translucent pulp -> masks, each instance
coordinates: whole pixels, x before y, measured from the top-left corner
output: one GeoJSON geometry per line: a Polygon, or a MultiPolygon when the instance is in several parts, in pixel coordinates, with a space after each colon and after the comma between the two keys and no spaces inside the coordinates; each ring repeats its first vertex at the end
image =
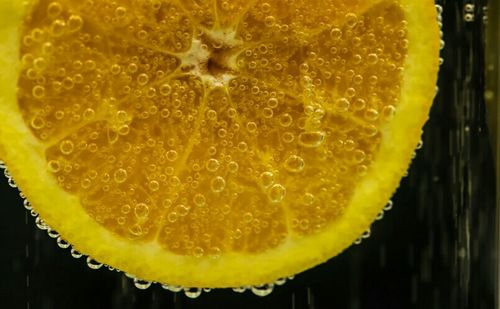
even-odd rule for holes
{"type": "Polygon", "coordinates": [[[380,129],[397,111],[403,67],[408,45],[404,14],[397,1],[387,0],[373,6],[373,1],[307,0],[285,1],[133,1],[77,0],[55,1],[39,0],[24,23],[21,46],[22,70],[19,79],[18,102],[26,124],[45,147],[47,167],[62,189],[79,197],[82,206],[95,221],[124,239],[140,242],[156,242],[167,250],[181,255],[216,258],[228,252],[262,252],[277,247],[291,237],[317,233],[342,216],[357,184],[370,167],[382,137],[380,129]]]}

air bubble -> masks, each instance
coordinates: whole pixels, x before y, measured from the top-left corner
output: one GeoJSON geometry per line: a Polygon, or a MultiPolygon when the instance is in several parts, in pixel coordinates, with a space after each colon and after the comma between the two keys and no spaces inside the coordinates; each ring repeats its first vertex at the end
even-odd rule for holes
{"type": "Polygon", "coordinates": [[[305,163],[303,159],[299,156],[295,155],[290,155],[286,160],[284,164],[286,170],[292,173],[298,173],[303,171],[305,166],[305,163]]]}
{"type": "Polygon", "coordinates": [[[356,14],[352,13],[347,13],[345,16],[345,22],[347,26],[351,28],[355,26],[356,26],[357,22],[358,22],[358,18],[356,14]]]}
{"type": "Polygon", "coordinates": [[[33,64],[34,68],[38,71],[44,70],[47,66],[47,62],[45,58],[41,57],[37,57],[39,58],[34,59],[33,64]]]}
{"type": "Polygon", "coordinates": [[[66,90],[70,90],[73,89],[74,85],[74,80],[72,78],[68,77],[64,78],[64,79],[62,83],[62,85],[66,90]]]}
{"type": "Polygon", "coordinates": [[[227,134],[227,130],[222,128],[221,128],[217,131],[217,135],[221,138],[225,138],[227,134]]]}
{"type": "Polygon", "coordinates": [[[125,16],[127,13],[127,9],[124,7],[123,7],[120,6],[115,9],[115,15],[117,18],[121,18],[125,17],[125,16]]]}
{"type": "Polygon", "coordinates": [[[194,248],[193,249],[193,253],[191,254],[197,258],[201,258],[204,254],[204,249],[200,247],[196,247],[194,248]]]}
{"type": "Polygon", "coordinates": [[[94,260],[90,257],[87,257],[86,262],[88,267],[94,270],[100,269],[103,265],[103,264],[98,262],[94,260]]]}
{"type": "Polygon", "coordinates": [[[284,127],[288,127],[293,123],[293,119],[291,115],[289,113],[285,113],[281,115],[280,114],[279,121],[280,125],[284,127]]]}
{"type": "Polygon", "coordinates": [[[149,76],[147,74],[143,73],[142,73],[138,75],[137,80],[138,84],[142,86],[146,85],[147,84],[149,80],[149,76]]]}
{"type": "Polygon", "coordinates": [[[48,171],[52,173],[58,173],[60,171],[61,167],[59,161],[55,160],[51,160],[49,161],[48,162],[48,171]]]}
{"type": "Polygon", "coordinates": [[[358,149],[353,151],[353,159],[355,163],[359,164],[363,162],[364,161],[366,157],[366,153],[363,151],[358,149]]]}
{"type": "Polygon", "coordinates": [[[351,87],[347,89],[345,93],[346,96],[351,99],[352,98],[356,95],[356,90],[353,88],[351,87]]]}
{"type": "Polygon", "coordinates": [[[368,80],[370,84],[374,86],[375,85],[378,83],[378,77],[374,75],[373,75],[369,77],[369,80],[368,80]]]}
{"type": "Polygon", "coordinates": [[[38,217],[35,219],[35,223],[38,229],[39,228],[41,230],[47,230],[48,228],[48,227],[43,220],[39,217],[38,217]]]}
{"type": "Polygon", "coordinates": [[[273,110],[271,108],[267,107],[265,109],[264,107],[262,111],[262,115],[264,118],[268,118],[268,119],[273,117],[273,110]]]}
{"type": "Polygon", "coordinates": [[[146,40],[148,38],[148,34],[145,30],[141,30],[137,32],[137,36],[139,40],[146,40]]]}
{"type": "Polygon", "coordinates": [[[236,109],[232,108],[229,108],[227,112],[227,114],[230,119],[234,119],[237,115],[237,113],[236,109]]]}
{"type": "Polygon", "coordinates": [[[315,201],[315,199],[316,199],[314,195],[310,193],[306,193],[303,198],[303,200],[304,204],[308,206],[312,205],[315,201]]]}
{"type": "Polygon", "coordinates": [[[32,92],[33,97],[37,99],[42,99],[45,95],[45,88],[42,86],[38,85],[33,87],[32,92]]]}
{"type": "Polygon", "coordinates": [[[248,149],[248,144],[245,142],[239,142],[237,147],[240,152],[246,152],[248,149]]]}
{"type": "Polygon", "coordinates": [[[23,200],[23,204],[24,208],[28,210],[32,210],[32,206],[28,200],[26,198],[22,192],[20,192],[20,194],[21,198],[25,199],[23,200]]]}
{"type": "Polygon", "coordinates": [[[58,246],[63,249],[66,249],[70,247],[70,244],[66,241],[60,237],[58,237],[56,241],[58,246]]]}
{"type": "Polygon", "coordinates": [[[247,287],[240,287],[236,288],[231,289],[235,292],[240,293],[244,293],[247,289],[247,287]]]}
{"type": "Polygon", "coordinates": [[[120,65],[116,64],[112,64],[114,65],[111,65],[110,70],[113,75],[118,75],[121,71],[121,69],[120,65]]]}
{"type": "Polygon", "coordinates": [[[143,203],[139,203],[135,205],[134,209],[134,213],[137,219],[138,219],[142,220],[147,218],[149,214],[149,208],[147,204],[143,203]]]}
{"type": "Polygon", "coordinates": [[[144,290],[149,288],[152,284],[152,282],[150,281],[142,280],[135,278],[133,279],[134,283],[134,286],[139,289],[144,290]]]}
{"type": "Polygon", "coordinates": [[[168,118],[170,116],[170,112],[169,110],[165,108],[164,110],[163,108],[160,112],[160,116],[163,118],[168,118]]]}
{"type": "Polygon", "coordinates": [[[361,75],[355,75],[353,78],[353,83],[356,85],[361,85],[364,79],[361,75]]]}
{"type": "Polygon", "coordinates": [[[264,22],[267,27],[271,27],[275,25],[276,21],[276,18],[273,16],[266,16],[264,20],[264,22]]]}
{"type": "Polygon", "coordinates": [[[133,63],[130,63],[127,68],[127,71],[132,74],[137,72],[138,68],[137,64],[133,63]]]}
{"type": "Polygon", "coordinates": [[[86,178],[85,178],[80,182],[80,186],[84,189],[86,189],[90,188],[91,184],[92,184],[90,179],[86,178]]]}
{"type": "Polygon", "coordinates": [[[212,120],[213,120],[213,121],[217,119],[217,112],[215,110],[209,109],[206,113],[207,119],[212,120]]]}
{"type": "Polygon", "coordinates": [[[90,170],[88,173],[89,178],[94,180],[95,179],[97,178],[98,174],[99,173],[95,170],[90,170]]]}
{"type": "Polygon", "coordinates": [[[280,286],[285,284],[287,279],[285,278],[280,278],[278,279],[273,283],[280,286]]]}
{"type": "Polygon", "coordinates": [[[367,137],[375,137],[373,136],[377,135],[378,131],[377,127],[373,125],[365,125],[363,129],[364,133],[367,137]]]}
{"type": "Polygon", "coordinates": [[[212,247],[210,250],[212,260],[213,259],[217,259],[221,257],[221,249],[218,247],[212,247]]]}
{"type": "Polygon", "coordinates": [[[182,217],[186,216],[189,212],[190,211],[190,207],[183,204],[179,204],[178,206],[177,204],[176,210],[177,214],[182,217]]]}
{"type": "Polygon", "coordinates": [[[150,191],[154,192],[159,190],[160,189],[160,185],[158,181],[154,180],[153,180],[148,183],[148,187],[150,190],[150,191]]]}
{"type": "Polygon", "coordinates": [[[370,54],[368,54],[367,59],[368,64],[373,65],[377,64],[379,60],[379,58],[376,54],[372,53],[370,54]]]}
{"type": "Polygon", "coordinates": [[[170,208],[172,204],[172,200],[168,199],[166,199],[162,202],[162,206],[165,208],[170,208]]]}
{"type": "Polygon", "coordinates": [[[282,136],[282,140],[286,143],[292,143],[294,141],[295,137],[293,133],[291,132],[284,132],[282,136]]]}
{"type": "Polygon", "coordinates": [[[269,190],[268,195],[269,199],[274,203],[278,203],[282,201],[284,198],[286,194],[286,188],[280,184],[273,184],[269,190]]]}
{"type": "Polygon", "coordinates": [[[246,129],[247,127],[248,132],[252,133],[256,132],[257,128],[257,124],[254,122],[248,122],[246,125],[246,129]]]}
{"type": "Polygon", "coordinates": [[[176,187],[180,185],[181,183],[180,178],[176,176],[172,176],[169,180],[169,182],[172,187],[176,187]]]}
{"type": "Polygon", "coordinates": [[[59,19],[52,22],[50,29],[50,34],[55,37],[59,37],[63,35],[65,31],[66,25],[66,23],[62,20],[59,19]]]}
{"type": "Polygon", "coordinates": [[[266,285],[257,286],[253,286],[251,289],[252,293],[253,293],[258,296],[263,297],[268,295],[273,291],[274,287],[274,285],[272,284],[264,284],[266,285]]]}
{"type": "Polygon", "coordinates": [[[393,201],[391,200],[390,199],[384,208],[384,211],[388,211],[392,209],[393,207],[393,201]]]}
{"type": "Polygon", "coordinates": [[[171,92],[171,86],[168,84],[164,84],[160,86],[160,94],[163,96],[168,96],[171,92]]]}
{"type": "Polygon", "coordinates": [[[342,33],[341,29],[337,28],[332,28],[330,32],[330,36],[333,38],[331,39],[338,40],[342,37],[342,33]]]}
{"type": "Polygon", "coordinates": [[[318,147],[322,145],[325,139],[325,133],[322,131],[317,131],[313,132],[303,132],[299,134],[298,141],[299,145],[306,148],[314,148],[318,147]]]}
{"type": "Polygon", "coordinates": [[[268,171],[261,173],[259,177],[259,182],[262,187],[267,188],[274,184],[274,175],[272,172],[268,171]]]}
{"type": "Polygon", "coordinates": [[[54,115],[57,120],[61,120],[63,119],[65,115],[64,111],[60,110],[59,110],[57,111],[56,111],[54,115]]]}
{"type": "Polygon", "coordinates": [[[74,149],[74,145],[72,141],[68,140],[62,141],[59,148],[62,154],[67,155],[71,154],[72,153],[74,149]]]}
{"type": "Polygon", "coordinates": [[[358,98],[353,103],[353,109],[357,111],[363,110],[366,106],[366,101],[364,99],[358,98]]]}
{"type": "Polygon", "coordinates": [[[116,183],[121,183],[125,182],[128,176],[126,170],[122,168],[118,168],[114,173],[113,176],[116,183]]]}
{"type": "Polygon", "coordinates": [[[226,183],[223,177],[218,176],[211,180],[211,188],[213,192],[218,193],[223,191],[226,185],[226,183]]]}
{"type": "Polygon", "coordinates": [[[183,288],[181,286],[167,285],[161,285],[163,289],[168,290],[175,293],[182,291],[183,288]]]}
{"type": "Polygon", "coordinates": [[[228,163],[228,168],[229,172],[234,173],[236,173],[238,171],[239,167],[238,163],[234,161],[232,161],[228,163]]]}
{"type": "Polygon", "coordinates": [[[346,98],[339,98],[335,103],[335,107],[337,111],[342,112],[347,112],[350,106],[350,101],[346,98]]]}
{"type": "Polygon", "coordinates": [[[303,64],[300,64],[299,68],[300,72],[305,74],[306,73],[309,71],[309,65],[305,63],[301,63],[303,64]]]}
{"type": "Polygon", "coordinates": [[[200,288],[188,288],[184,289],[184,294],[189,298],[195,299],[196,298],[200,296],[202,292],[202,289],[200,288]]]}
{"type": "Polygon", "coordinates": [[[177,151],[173,150],[169,150],[166,154],[166,157],[168,161],[173,162],[177,160],[178,156],[178,155],[177,151]]]}
{"type": "Polygon", "coordinates": [[[142,227],[138,224],[134,224],[128,228],[128,231],[134,236],[139,237],[143,235],[143,231],[142,227]]]}
{"type": "Polygon", "coordinates": [[[71,15],[68,20],[68,27],[70,31],[75,32],[80,30],[83,26],[83,20],[81,16],[75,15],[71,15]]]}
{"type": "Polygon", "coordinates": [[[118,130],[118,134],[123,136],[127,135],[130,131],[130,127],[127,125],[122,125],[118,130]]]}
{"type": "MultiPolygon", "coordinates": [[[[217,152],[217,148],[213,146],[210,146],[208,149],[208,151],[209,155],[214,156],[217,152]]],[[[201,169],[196,169],[199,170],[201,169]]]]}
{"type": "Polygon", "coordinates": [[[167,216],[167,220],[171,223],[172,223],[176,222],[178,218],[178,214],[175,212],[170,212],[167,216]]]}
{"type": "Polygon", "coordinates": [[[34,57],[33,54],[29,53],[27,53],[23,55],[21,59],[21,63],[26,66],[30,66],[33,62],[34,61],[34,57]]]}
{"type": "Polygon", "coordinates": [[[206,167],[207,171],[211,172],[215,172],[219,169],[220,165],[219,161],[215,159],[208,159],[206,163],[206,167]]]}
{"type": "Polygon", "coordinates": [[[278,99],[274,98],[270,98],[267,103],[267,106],[270,108],[275,108],[277,107],[279,103],[278,99]]]}
{"type": "MultiPolygon", "coordinates": [[[[265,44],[261,44],[260,46],[259,44],[259,51],[260,53],[265,55],[266,54],[268,53],[268,49],[266,45],[265,44]]],[[[266,60],[267,62],[267,59],[263,59],[261,60],[266,60]]]]}
{"type": "Polygon", "coordinates": [[[196,206],[201,207],[205,205],[206,203],[206,199],[204,195],[198,193],[193,197],[193,201],[196,206]]]}
{"type": "Polygon", "coordinates": [[[62,10],[62,5],[58,2],[53,2],[49,4],[47,8],[47,15],[52,18],[56,18],[57,17],[61,14],[62,10]]]}
{"type": "Polygon", "coordinates": [[[392,105],[387,105],[389,106],[385,106],[382,111],[382,115],[385,119],[389,119],[388,120],[393,118],[396,112],[396,108],[392,105]]]}
{"type": "Polygon", "coordinates": [[[364,118],[369,121],[375,121],[379,118],[379,114],[377,110],[373,109],[367,109],[364,114],[364,118]]]}
{"type": "Polygon", "coordinates": [[[366,239],[370,237],[371,235],[371,230],[369,227],[361,236],[362,239],[366,239]]]}
{"type": "Polygon", "coordinates": [[[81,258],[83,255],[78,251],[74,249],[71,249],[71,256],[76,259],[81,258]]]}
{"type": "Polygon", "coordinates": [[[116,117],[120,122],[127,121],[129,117],[128,118],[128,113],[126,111],[120,110],[116,112],[116,117]]]}
{"type": "Polygon", "coordinates": [[[95,111],[91,108],[87,108],[83,113],[83,118],[86,120],[92,120],[95,116],[95,111]]]}

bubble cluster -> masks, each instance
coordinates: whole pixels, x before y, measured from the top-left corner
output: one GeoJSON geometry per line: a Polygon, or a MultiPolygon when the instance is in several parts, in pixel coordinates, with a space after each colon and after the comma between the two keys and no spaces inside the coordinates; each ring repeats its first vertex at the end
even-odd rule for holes
{"type": "Polygon", "coordinates": [[[260,2],[249,6],[247,1],[223,1],[215,7],[207,2],[188,1],[181,6],[169,1],[145,1],[133,6],[123,1],[110,2],[102,0],[61,2],[43,0],[26,20],[21,41],[21,65],[18,101],[27,125],[35,136],[46,144],[47,168],[61,188],[78,196],[83,207],[94,220],[116,234],[131,240],[156,241],[171,252],[196,257],[218,258],[227,251],[260,252],[279,246],[291,234],[309,234],[319,232],[343,214],[356,185],[367,172],[376,154],[382,135],[380,128],[397,113],[403,65],[408,45],[403,12],[396,2],[388,1],[373,6],[323,1],[311,5],[310,1],[260,2]]]}

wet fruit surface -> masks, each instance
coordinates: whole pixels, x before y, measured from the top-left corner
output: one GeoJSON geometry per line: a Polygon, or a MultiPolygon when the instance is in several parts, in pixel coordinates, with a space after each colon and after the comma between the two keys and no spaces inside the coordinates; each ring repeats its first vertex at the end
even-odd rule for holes
{"type": "Polygon", "coordinates": [[[317,233],[342,216],[357,184],[369,169],[383,136],[380,129],[397,111],[403,69],[407,48],[405,15],[398,3],[390,0],[374,5],[368,1],[184,1],[43,1],[37,3],[24,25],[21,52],[23,68],[19,80],[19,106],[32,133],[44,144],[47,167],[61,188],[79,197],[82,206],[96,222],[124,238],[139,242],[155,241],[167,250],[181,255],[218,257],[226,252],[262,252],[277,247],[291,237],[317,233]]]}

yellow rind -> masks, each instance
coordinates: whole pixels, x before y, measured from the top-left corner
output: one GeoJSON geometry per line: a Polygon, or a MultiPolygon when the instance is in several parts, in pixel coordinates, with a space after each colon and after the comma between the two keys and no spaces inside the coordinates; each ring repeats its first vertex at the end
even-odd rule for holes
{"type": "Polygon", "coordinates": [[[346,249],[368,227],[390,198],[408,167],[414,150],[420,138],[422,128],[426,121],[434,95],[439,63],[439,31],[436,19],[436,12],[433,0],[400,0],[408,22],[408,36],[409,44],[400,104],[393,120],[382,129],[383,137],[378,154],[364,179],[355,190],[354,196],[343,217],[320,234],[290,241],[274,250],[256,255],[240,254],[226,254],[218,259],[200,259],[172,254],[153,243],[148,244],[134,243],[118,238],[89,217],[80,205],[78,199],[59,188],[52,175],[48,173],[41,145],[25,125],[17,104],[17,83],[20,66],[19,56],[20,28],[27,6],[21,2],[1,0],[0,5],[0,86],[0,115],[2,122],[0,129],[0,158],[5,161],[11,174],[34,208],[47,223],[56,230],[79,251],[107,264],[135,275],[142,279],[190,287],[232,287],[263,284],[298,273],[325,261],[346,249]]]}

